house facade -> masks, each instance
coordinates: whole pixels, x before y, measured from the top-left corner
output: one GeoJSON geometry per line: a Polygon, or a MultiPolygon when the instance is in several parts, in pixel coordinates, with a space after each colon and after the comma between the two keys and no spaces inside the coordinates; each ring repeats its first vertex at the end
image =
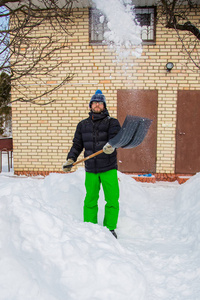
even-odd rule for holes
{"type": "MultiPolygon", "coordinates": [[[[62,172],[62,165],[72,144],[73,136],[78,122],[88,116],[90,99],[97,89],[101,89],[105,96],[110,115],[119,119],[121,125],[128,114],[151,118],[153,121],[147,136],[141,145],[133,149],[118,149],[118,162],[119,170],[123,172],[137,175],[151,174],[155,180],[175,180],[184,176],[190,176],[200,171],[200,135],[198,131],[200,121],[200,77],[197,69],[182,51],[182,45],[174,30],[167,29],[159,23],[155,26],[148,17],[144,18],[144,28],[151,29],[151,35],[144,34],[143,38],[144,42],[141,57],[136,57],[130,54],[127,58],[121,59],[114,49],[102,43],[100,35],[94,33],[92,14],[90,7],[85,7],[78,10],[76,21],[73,25],[73,35],[68,38],[69,47],[59,51],[58,56],[67,61],[66,65],[57,70],[51,80],[46,82],[47,85],[56,85],[59,77],[68,73],[74,74],[73,79],[55,92],[50,98],[57,100],[45,106],[41,106],[17,101],[12,104],[12,110],[14,157],[14,174],[38,175],[39,174],[46,175],[52,172],[62,172]],[[166,66],[169,63],[173,63],[173,68],[169,71],[166,66]]],[[[33,92],[42,90],[40,83],[31,86],[31,80],[27,84],[33,92]]],[[[152,18],[152,13],[160,8],[150,7],[148,16],[152,18]]],[[[49,29],[46,25],[39,34],[49,33],[49,29]]],[[[137,14],[140,18],[146,13],[140,9],[137,14]]],[[[20,97],[15,90],[12,95],[13,99],[20,97]]]]}

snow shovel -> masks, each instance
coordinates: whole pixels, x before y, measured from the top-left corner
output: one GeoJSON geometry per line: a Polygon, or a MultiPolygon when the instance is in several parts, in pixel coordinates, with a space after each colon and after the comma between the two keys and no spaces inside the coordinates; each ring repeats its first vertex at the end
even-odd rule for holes
{"type": "MultiPolygon", "coordinates": [[[[108,141],[109,144],[114,148],[123,148],[128,149],[133,148],[141,144],[145,137],[152,122],[153,121],[147,118],[138,117],[138,116],[127,115],[125,120],[120,130],[116,136],[108,141]]],[[[94,157],[102,153],[103,153],[103,149],[100,150],[86,157],[85,158],[73,163],[72,166],[74,166],[78,164],[94,157]]],[[[69,164],[68,166],[65,167],[69,167],[69,164]]]]}

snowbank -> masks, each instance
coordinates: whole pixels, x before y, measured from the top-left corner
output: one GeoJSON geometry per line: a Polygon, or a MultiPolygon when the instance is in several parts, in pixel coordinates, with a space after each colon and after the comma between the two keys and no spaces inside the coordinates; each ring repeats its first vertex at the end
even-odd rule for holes
{"type": "Polygon", "coordinates": [[[200,271],[199,244],[200,217],[199,187],[200,175],[198,174],[185,184],[180,187],[177,183],[170,185],[142,184],[135,181],[127,175],[119,173],[120,193],[120,214],[117,232],[119,237],[117,241],[107,229],[102,226],[104,206],[103,192],[100,193],[99,208],[99,225],[82,222],[82,208],[85,191],[84,186],[84,170],[80,169],[74,173],[68,174],[51,174],[45,178],[32,178],[9,176],[5,173],[0,175],[0,271],[1,300],[29,300],[87,300],[133,300],[179,299],[181,300],[198,299],[200,291],[199,284],[200,271]]]}

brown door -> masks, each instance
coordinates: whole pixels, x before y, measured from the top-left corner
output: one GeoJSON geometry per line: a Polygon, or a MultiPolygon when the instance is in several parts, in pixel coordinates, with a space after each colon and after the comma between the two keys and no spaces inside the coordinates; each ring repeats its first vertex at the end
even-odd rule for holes
{"type": "Polygon", "coordinates": [[[189,174],[194,174],[200,171],[200,90],[196,91],[178,91],[177,106],[177,116],[176,139],[176,150],[175,171],[176,173],[189,174]]]}
{"type": "Polygon", "coordinates": [[[157,110],[158,100],[157,102],[158,95],[156,90],[118,90],[117,95],[117,100],[118,104],[117,109],[118,119],[121,125],[128,114],[136,116],[146,117],[152,119],[153,121],[147,135],[142,143],[138,147],[130,149],[126,149],[118,148],[118,167],[119,171],[123,172],[148,173],[152,172],[156,172],[156,154],[157,132],[157,110]]]}

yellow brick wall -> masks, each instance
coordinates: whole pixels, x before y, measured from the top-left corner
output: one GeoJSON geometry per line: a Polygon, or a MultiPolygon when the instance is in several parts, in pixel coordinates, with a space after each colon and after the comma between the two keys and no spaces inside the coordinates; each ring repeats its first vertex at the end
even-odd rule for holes
{"type": "MultiPolygon", "coordinates": [[[[177,40],[175,31],[166,29],[158,24],[156,35],[156,45],[143,45],[143,52],[140,58],[129,57],[121,62],[116,62],[115,51],[106,46],[89,46],[89,28],[88,9],[84,9],[82,17],[77,19],[73,27],[74,35],[69,38],[69,48],[59,51],[58,55],[67,62],[55,74],[51,81],[45,83],[50,86],[56,83],[58,79],[69,73],[74,73],[74,79],[55,92],[48,99],[56,99],[56,101],[46,106],[38,106],[33,104],[18,102],[14,102],[12,106],[13,112],[14,167],[15,171],[37,171],[57,172],[62,171],[61,167],[71,146],[74,133],[77,123],[88,116],[88,103],[97,88],[102,90],[106,97],[108,109],[111,116],[117,117],[117,89],[158,89],[158,117],[157,140],[157,173],[174,173],[175,155],[176,104],[178,89],[199,89],[200,84],[199,74],[192,64],[187,65],[192,69],[186,68],[185,62],[187,58],[181,54],[181,45],[177,40]],[[167,61],[171,61],[175,64],[172,72],[167,73],[165,67],[167,61]]],[[[34,85],[29,78],[27,83],[33,92],[44,93],[44,86],[39,84],[34,85]]],[[[12,95],[13,99],[20,96],[14,91],[12,95]]]]}

